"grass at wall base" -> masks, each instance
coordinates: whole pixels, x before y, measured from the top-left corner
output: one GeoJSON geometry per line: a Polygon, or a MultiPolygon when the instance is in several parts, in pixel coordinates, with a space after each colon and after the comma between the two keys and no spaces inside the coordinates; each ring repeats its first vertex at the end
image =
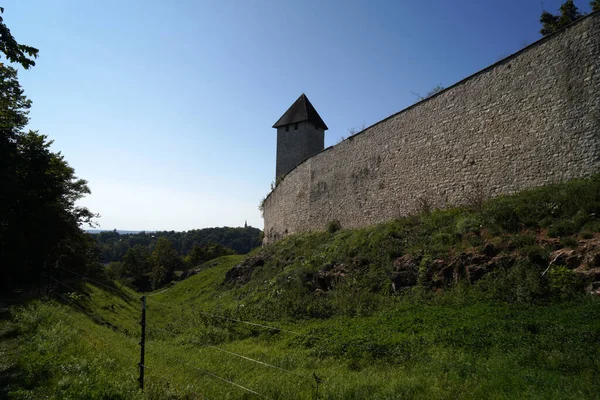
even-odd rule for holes
{"type": "Polygon", "coordinates": [[[294,399],[315,398],[316,376],[320,378],[318,397],[326,399],[483,398],[597,398],[600,386],[600,303],[594,294],[600,250],[600,178],[596,176],[486,201],[475,201],[469,207],[429,212],[361,230],[338,229],[294,236],[255,251],[248,256],[227,256],[205,263],[196,275],[148,297],[148,326],[146,388],[142,394],[137,387],[140,295],[121,285],[126,297],[91,283],[66,282],[74,288],[60,292],[69,302],[55,296],[8,308],[2,323],[0,347],[2,354],[0,396],[18,399],[51,398],[251,399],[255,398],[294,399]]]}

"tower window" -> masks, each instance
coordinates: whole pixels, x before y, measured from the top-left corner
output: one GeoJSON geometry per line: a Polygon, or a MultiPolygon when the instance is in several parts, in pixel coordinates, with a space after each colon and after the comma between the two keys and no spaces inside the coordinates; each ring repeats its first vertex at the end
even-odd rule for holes
{"type": "Polygon", "coordinates": [[[294,130],[298,130],[298,124],[297,122],[294,126],[294,130]]]}

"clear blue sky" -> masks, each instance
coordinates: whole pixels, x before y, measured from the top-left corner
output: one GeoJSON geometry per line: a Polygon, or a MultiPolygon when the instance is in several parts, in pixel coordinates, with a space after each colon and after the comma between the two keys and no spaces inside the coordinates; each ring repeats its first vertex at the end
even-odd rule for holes
{"type": "MultiPolygon", "coordinates": [[[[40,59],[32,70],[20,72],[20,80],[33,104],[30,127],[48,135],[81,177],[88,180],[92,193],[82,203],[101,215],[99,222],[103,229],[156,230],[185,230],[214,226],[240,226],[245,222],[262,229],[263,224],[257,205],[268,190],[275,173],[276,131],[270,127],[304,91],[329,127],[326,133],[326,147],[335,143],[351,128],[374,123],[416,102],[412,92],[425,93],[438,84],[449,86],[540,38],[540,0],[297,1],[227,0],[197,1],[110,0],[99,2],[75,0],[1,0],[7,25],[20,42],[40,48],[40,59]]],[[[544,9],[555,13],[562,0],[545,0],[544,9]]],[[[589,1],[575,1],[582,11],[589,12],[589,1]]]]}

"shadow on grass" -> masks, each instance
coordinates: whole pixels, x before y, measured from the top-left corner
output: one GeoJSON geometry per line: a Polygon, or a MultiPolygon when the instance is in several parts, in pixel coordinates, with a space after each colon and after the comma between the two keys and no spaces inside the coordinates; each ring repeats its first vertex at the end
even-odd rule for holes
{"type": "Polygon", "coordinates": [[[48,380],[49,374],[45,371],[41,371],[30,377],[20,366],[18,362],[18,340],[19,332],[12,322],[12,315],[10,307],[25,303],[29,298],[19,297],[4,297],[0,298],[0,399],[8,399],[15,398],[13,392],[25,389],[30,389],[48,380]]]}

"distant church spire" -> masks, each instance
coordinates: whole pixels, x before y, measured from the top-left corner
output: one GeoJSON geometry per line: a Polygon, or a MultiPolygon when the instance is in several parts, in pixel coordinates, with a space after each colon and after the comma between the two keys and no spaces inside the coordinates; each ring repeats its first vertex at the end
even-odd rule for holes
{"type": "Polygon", "coordinates": [[[245,230],[248,226],[247,223],[247,221],[246,219],[244,226],[245,230]]]}

